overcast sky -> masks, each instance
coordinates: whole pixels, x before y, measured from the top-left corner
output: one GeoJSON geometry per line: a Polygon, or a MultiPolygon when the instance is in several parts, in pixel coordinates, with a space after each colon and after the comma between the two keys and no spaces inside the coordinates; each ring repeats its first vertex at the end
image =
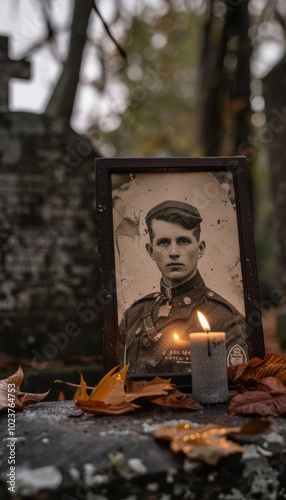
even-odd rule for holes
{"type": "MultiPolygon", "coordinates": [[[[60,73],[61,65],[54,57],[49,47],[45,46],[33,54],[30,59],[32,66],[32,75],[30,80],[21,80],[13,79],[10,83],[10,110],[25,110],[33,112],[43,112],[52,89],[60,73]]],[[[38,0],[0,0],[0,34],[9,36],[10,40],[9,49],[9,54],[12,59],[17,59],[23,56],[32,45],[43,38],[45,24],[38,0]]],[[[87,84],[98,76],[99,69],[96,65],[96,58],[91,49],[87,51],[86,61],[81,75],[86,83],[80,87],[76,103],[76,111],[72,125],[79,132],[83,132],[99,116],[108,115],[112,103],[108,101],[108,95],[98,97],[96,90],[87,84]]],[[[67,29],[70,25],[72,0],[54,0],[52,3],[54,15],[54,22],[61,32],[58,42],[58,49],[63,59],[67,48],[69,34],[67,29]]],[[[258,77],[263,76],[277,61],[281,56],[284,49],[275,43],[268,41],[256,53],[253,69],[258,77]]],[[[108,23],[112,14],[112,7],[114,0],[101,0],[98,5],[105,19],[108,23]]],[[[97,17],[93,22],[91,27],[95,32],[103,35],[104,31],[100,21],[97,17]]],[[[153,4],[159,2],[161,0],[153,0],[153,4]]]]}

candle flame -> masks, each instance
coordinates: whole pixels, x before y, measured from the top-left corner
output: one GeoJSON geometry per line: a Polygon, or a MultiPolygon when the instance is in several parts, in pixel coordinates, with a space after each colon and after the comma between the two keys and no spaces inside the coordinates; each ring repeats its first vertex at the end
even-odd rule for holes
{"type": "Polygon", "coordinates": [[[203,314],[199,311],[197,311],[198,318],[204,331],[209,332],[210,330],[210,326],[207,320],[203,314]]]}
{"type": "Polygon", "coordinates": [[[177,332],[174,332],[173,334],[173,338],[176,342],[180,342],[180,337],[177,332]]]}

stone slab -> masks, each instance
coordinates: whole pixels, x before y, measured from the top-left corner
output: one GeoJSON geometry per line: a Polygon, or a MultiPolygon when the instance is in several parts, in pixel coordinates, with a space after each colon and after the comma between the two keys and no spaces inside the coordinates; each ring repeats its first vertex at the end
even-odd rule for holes
{"type": "MultiPolygon", "coordinates": [[[[240,425],[247,419],[226,414],[226,405],[214,405],[197,412],[183,412],[167,410],[156,406],[146,410],[138,410],[130,415],[96,417],[86,414],[78,418],[71,417],[77,410],[73,401],[39,403],[27,411],[16,413],[16,433],[18,440],[16,446],[16,482],[19,488],[17,499],[76,500],[132,499],[137,500],[198,499],[202,500],[217,499],[237,500],[254,499],[276,500],[286,498],[286,424],[284,418],[271,418],[271,429],[264,434],[248,438],[247,455],[236,454],[222,460],[214,467],[189,461],[181,454],[176,455],[171,452],[168,443],[155,441],[152,435],[154,425],[175,420],[188,420],[199,423],[215,422],[229,427],[240,425]],[[123,454],[124,464],[113,468],[112,463],[117,463],[120,457],[116,454],[123,454]]],[[[8,449],[7,444],[7,415],[1,415],[0,422],[1,463],[0,468],[0,497],[5,500],[10,498],[6,482],[8,449]]]]}

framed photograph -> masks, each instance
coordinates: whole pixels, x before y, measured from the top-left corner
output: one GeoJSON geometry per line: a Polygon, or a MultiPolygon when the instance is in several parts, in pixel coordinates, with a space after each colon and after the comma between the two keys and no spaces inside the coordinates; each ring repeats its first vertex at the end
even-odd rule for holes
{"type": "Polygon", "coordinates": [[[237,365],[255,356],[264,356],[264,346],[258,286],[245,157],[202,157],[196,158],[104,158],[96,159],[96,194],[101,286],[99,301],[101,305],[105,370],[130,363],[129,373],[134,377],[146,378],[158,376],[184,377],[191,372],[189,334],[203,331],[197,314],[199,310],[208,321],[211,332],[226,332],[227,365],[237,365]]]}

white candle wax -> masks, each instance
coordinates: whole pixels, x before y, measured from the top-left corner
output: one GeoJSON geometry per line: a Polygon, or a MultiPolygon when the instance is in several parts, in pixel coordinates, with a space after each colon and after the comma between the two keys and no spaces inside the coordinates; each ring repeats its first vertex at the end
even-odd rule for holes
{"type": "Polygon", "coordinates": [[[226,355],[225,332],[200,332],[190,334],[191,367],[192,375],[192,392],[195,399],[202,404],[220,403],[228,401],[227,365],[226,360],[226,355]]]}

